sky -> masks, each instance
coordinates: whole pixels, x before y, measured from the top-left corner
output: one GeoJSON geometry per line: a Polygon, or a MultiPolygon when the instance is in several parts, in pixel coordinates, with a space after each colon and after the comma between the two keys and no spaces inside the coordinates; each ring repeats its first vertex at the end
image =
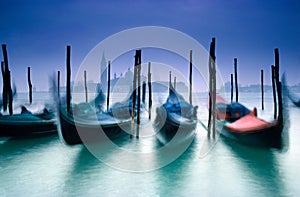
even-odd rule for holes
{"type": "MultiPolygon", "coordinates": [[[[161,26],[175,29],[192,37],[209,50],[209,45],[212,37],[216,37],[216,63],[224,81],[229,81],[230,75],[233,71],[233,59],[238,57],[238,65],[239,81],[242,85],[255,84],[259,83],[261,69],[265,70],[266,84],[270,84],[270,67],[274,62],[274,49],[279,47],[281,72],[286,72],[289,85],[300,83],[299,75],[300,61],[300,0],[281,0],[268,1],[254,0],[250,1],[240,0],[225,1],[221,0],[193,0],[179,1],[175,0],[131,1],[104,1],[68,0],[64,1],[54,0],[0,0],[0,44],[6,44],[9,58],[9,65],[14,83],[19,91],[27,91],[27,67],[31,66],[31,80],[33,85],[39,91],[48,89],[48,78],[59,69],[64,82],[66,58],[66,46],[71,45],[71,52],[72,78],[74,76],[85,56],[100,42],[111,35],[130,28],[145,26],[161,26]]],[[[2,51],[0,57],[3,61],[2,51]]],[[[111,71],[119,73],[119,70],[111,71]]]]}

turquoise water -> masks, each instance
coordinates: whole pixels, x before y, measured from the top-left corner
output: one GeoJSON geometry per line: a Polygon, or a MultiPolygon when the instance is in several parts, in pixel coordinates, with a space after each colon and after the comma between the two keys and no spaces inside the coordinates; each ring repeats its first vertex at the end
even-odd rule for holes
{"type": "MultiPolygon", "coordinates": [[[[100,161],[83,145],[67,146],[56,135],[27,139],[14,139],[0,138],[0,196],[201,196],[298,196],[300,192],[300,172],[299,168],[300,158],[300,109],[289,103],[289,119],[286,130],[289,135],[289,142],[283,150],[248,147],[223,138],[207,139],[205,130],[198,124],[195,138],[186,151],[174,161],[165,166],[160,166],[162,157],[157,150],[161,147],[153,136],[142,136],[138,139],[119,139],[116,143],[123,149],[144,153],[149,153],[151,159],[147,163],[143,163],[139,158],[129,161],[126,155],[122,155],[118,150],[110,151],[103,155],[100,161]],[[123,170],[129,165],[134,166],[149,165],[148,171],[142,172],[131,172],[123,170]],[[118,166],[124,166],[124,169],[115,167],[116,161],[118,166]],[[114,161],[113,165],[105,161],[114,161]],[[150,168],[153,166],[159,166],[157,169],[150,168]]],[[[240,93],[240,100],[249,107],[260,106],[260,93],[240,93]]],[[[267,119],[271,119],[273,112],[272,94],[266,94],[265,111],[258,110],[258,115],[267,119]]],[[[197,98],[200,103],[198,117],[206,124],[207,118],[206,98],[201,94],[197,98]]],[[[50,101],[48,95],[40,94],[38,101],[50,101]]],[[[141,132],[151,129],[151,124],[147,123],[142,127],[141,132]]],[[[158,96],[155,102],[160,102],[164,99],[158,96]]]]}

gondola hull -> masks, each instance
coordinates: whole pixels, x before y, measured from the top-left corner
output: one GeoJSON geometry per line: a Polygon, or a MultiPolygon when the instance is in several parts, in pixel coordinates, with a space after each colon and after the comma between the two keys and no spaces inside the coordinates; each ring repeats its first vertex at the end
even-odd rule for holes
{"type": "Polygon", "coordinates": [[[130,133],[131,119],[124,119],[120,120],[114,119],[116,120],[108,122],[94,121],[82,121],[78,120],[72,116],[72,114],[66,112],[66,108],[60,108],[59,111],[59,131],[60,135],[63,139],[66,144],[71,145],[86,143],[94,143],[103,141],[110,140],[126,135],[130,133]]]}
{"type": "Polygon", "coordinates": [[[225,137],[243,144],[252,146],[276,148],[281,148],[282,146],[282,129],[279,124],[275,124],[267,128],[250,130],[246,132],[234,132],[227,128],[226,124],[231,124],[227,121],[221,120],[217,120],[217,127],[220,132],[221,136],[225,137]]]}
{"type": "Polygon", "coordinates": [[[48,134],[55,134],[57,131],[56,121],[54,118],[49,120],[41,118],[36,115],[30,114],[17,114],[11,116],[7,115],[3,116],[0,116],[0,136],[3,137],[23,137],[35,135],[48,134]]]}
{"type": "Polygon", "coordinates": [[[153,125],[155,130],[157,139],[158,139],[161,144],[165,145],[171,142],[173,143],[171,144],[180,144],[186,142],[192,141],[195,135],[196,125],[197,127],[197,121],[193,119],[189,119],[181,117],[181,116],[174,113],[169,113],[162,107],[158,108],[157,109],[157,115],[153,125]]]}

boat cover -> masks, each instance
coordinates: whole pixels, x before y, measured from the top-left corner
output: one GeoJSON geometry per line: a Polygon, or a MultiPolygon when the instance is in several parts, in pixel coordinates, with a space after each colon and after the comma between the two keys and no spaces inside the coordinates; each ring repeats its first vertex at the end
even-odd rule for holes
{"type": "Polygon", "coordinates": [[[258,118],[252,114],[249,114],[232,123],[229,123],[225,125],[228,131],[239,133],[246,132],[254,132],[260,130],[266,129],[271,127],[274,126],[274,123],[270,123],[258,118]]]}

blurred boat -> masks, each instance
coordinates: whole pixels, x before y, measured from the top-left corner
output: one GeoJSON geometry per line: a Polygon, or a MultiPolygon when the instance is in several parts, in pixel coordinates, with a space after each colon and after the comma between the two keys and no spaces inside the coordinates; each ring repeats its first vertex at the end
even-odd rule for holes
{"type": "Polygon", "coordinates": [[[20,114],[8,115],[4,115],[0,114],[0,136],[3,137],[24,137],[28,136],[45,134],[55,133],[57,132],[56,121],[54,112],[48,111],[45,107],[42,112],[38,113],[32,113],[25,108],[27,107],[22,106],[20,114]]]}
{"type": "Polygon", "coordinates": [[[290,100],[298,107],[300,107],[300,99],[295,99],[295,97],[292,97],[290,94],[289,96],[290,100]]]}
{"type": "Polygon", "coordinates": [[[300,107],[300,99],[296,94],[295,96],[295,92],[294,94],[287,85],[286,82],[286,77],[284,72],[282,79],[283,87],[283,91],[284,89],[285,93],[291,101],[295,106],[300,107]]]}
{"type": "MultiPolygon", "coordinates": [[[[59,132],[66,144],[71,145],[79,144],[84,143],[91,143],[102,142],[106,140],[110,140],[121,137],[125,135],[130,135],[131,124],[132,122],[131,113],[132,107],[131,96],[123,102],[118,102],[113,105],[110,109],[106,111],[102,110],[102,104],[105,100],[104,95],[101,90],[96,98],[96,99],[88,103],[72,104],[70,112],[67,111],[66,105],[59,105],[58,115],[59,117],[59,132]]],[[[141,107],[141,112],[145,112],[143,105],[141,107]]],[[[137,111],[136,107],[134,111],[137,111]]]]}
{"type": "Polygon", "coordinates": [[[271,122],[266,121],[257,117],[257,112],[256,108],[250,110],[240,103],[236,102],[229,104],[221,97],[217,95],[216,102],[217,129],[220,133],[223,136],[247,145],[259,146],[279,148],[281,147],[281,137],[283,126],[281,118],[278,118],[271,122]]]}
{"type": "Polygon", "coordinates": [[[156,136],[160,143],[165,144],[169,143],[172,139],[176,144],[191,140],[192,140],[195,134],[195,129],[197,125],[197,110],[198,106],[194,106],[185,101],[185,99],[172,88],[170,88],[168,97],[165,103],[156,109],[156,117],[154,121],[153,126],[156,132],[156,136]]]}

